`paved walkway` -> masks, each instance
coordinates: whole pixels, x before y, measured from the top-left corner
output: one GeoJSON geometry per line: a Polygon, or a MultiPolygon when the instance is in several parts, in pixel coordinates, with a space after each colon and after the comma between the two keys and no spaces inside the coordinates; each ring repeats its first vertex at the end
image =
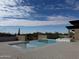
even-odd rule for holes
{"type": "Polygon", "coordinates": [[[7,45],[6,41],[5,43],[0,43],[0,59],[79,59],[79,42],[71,43],[56,43],[50,46],[47,46],[33,49],[28,50],[26,49],[15,48],[7,45]]]}

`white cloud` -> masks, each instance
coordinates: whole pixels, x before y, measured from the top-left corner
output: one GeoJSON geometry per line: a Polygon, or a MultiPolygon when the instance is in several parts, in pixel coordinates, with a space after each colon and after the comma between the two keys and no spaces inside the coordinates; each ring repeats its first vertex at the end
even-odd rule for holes
{"type": "Polygon", "coordinates": [[[54,25],[65,25],[69,23],[68,21],[78,19],[78,18],[71,17],[59,16],[48,16],[47,19],[49,20],[45,21],[40,21],[34,20],[36,21],[32,20],[28,20],[20,19],[21,20],[17,19],[10,19],[0,20],[0,26],[41,26],[54,25]]]}
{"type": "Polygon", "coordinates": [[[35,21],[23,20],[9,19],[11,20],[7,19],[9,20],[0,20],[0,26],[40,26],[53,25],[59,25],[64,24],[66,23],[62,21],[61,23],[57,21],[35,21]]]}
{"type": "Polygon", "coordinates": [[[79,10],[79,2],[78,0],[75,4],[75,6],[74,10],[79,10]]]}
{"type": "MultiPolygon", "coordinates": [[[[26,20],[20,19],[22,20],[14,19],[9,19],[1,20],[0,18],[0,26],[41,26],[52,25],[56,25],[67,24],[68,22],[68,20],[77,19],[73,17],[56,16],[45,16],[43,17],[47,17],[48,21],[36,21],[30,20],[26,20]]],[[[11,16],[17,18],[15,17],[19,18],[23,17],[21,18],[25,17],[29,17],[30,15],[29,11],[30,12],[34,12],[34,13],[36,12],[32,9],[35,7],[31,6],[22,6],[21,7],[20,2],[22,2],[22,0],[0,0],[0,17],[2,17],[11,16]],[[17,7],[17,2],[19,4],[17,7]],[[14,7],[9,7],[12,6],[14,7]]],[[[53,9],[52,4],[51,7],[50,5],[51,9],[53,9]]],[[[60,6],[62,6],[61,4],[60,6]]],[[[48,5],[48,7],[49,7],[49,6],[48,5]]]]}
{"type": "Polygon", "coordinates": [[[77,19],[77,18],[70,16],[69,17],[63,16],[48,16],[48,20],[51,21],[68,21],[72,20],[77,19]]]}
{"type": "Polygon", "coordinates": [[[18,0],[0,0],[0,4],[1,6],[10,5],[16,5],[16,3],[14,3],[18,0]]]}
{"type": "Polygon", "coordinates": [[[67,24],[68,22],[69,17],[59,16],[48,16],[48,21],[55,21],[57,25],[58,23],[62,24],[67,24]]]}
{"type": "Polygon", "coordinates": [[[72,6],[72,10],[79,10],[79,1],[75,0],[66,0],[66,4],[67,3],[72,6]]]}
{"type": "Polygon", "coordinates": [[[75,3],[75,0],[65,0],[67,4],[72,5],[75,3]]]}
{"type": "Polygon", "coordinates": [[[30,13],[28,12],[36,12],[32,9],[35,7],[31,6],[22,6],[21,4],[22,0],[0,0],[0,17],[12,16],[17,17],[26,17],[30,16],[30,13]],[[18,6],[18,4],[19,4],[19,5],[18,6]],[[12,7],[11,8],[11,6],[12,6],[12,7]]]}
{"type": "Polygon", "coordinates": [[[48,16],[48,21],[55,21],[57,25],[58,24],[60,23],[61,24],[68,24],[69,22],[70,21],[79,19],[79,18],[71,17],[73,16],[68,17],[64,16],[48,16]]]}
{"type": "Polygon", "coordinates": [[[59,16],[48,16],[48,20],[51,21],[62,20],[67,19],[67,17],[59,16]]]}
{"type": "Polygon", "coordinates": [[[57,9],[55,10],[64,9],[70,9],[70,7],[63,4],[56,4],[56,6],[54,5],[48,5],[45,7],[43,8],[45,9],[54,10],[57,9]]]}
{"type": "Polygon", "coordinates": [[[70,9],[75,10],[79,10],[79,1],[77,0],[65,0],[67,4],[72,6],[72,8],[70,9]]]}

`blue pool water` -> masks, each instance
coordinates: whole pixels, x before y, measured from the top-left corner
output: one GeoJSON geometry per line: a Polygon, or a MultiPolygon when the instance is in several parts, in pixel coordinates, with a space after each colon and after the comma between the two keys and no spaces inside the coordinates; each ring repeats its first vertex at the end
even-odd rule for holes
{"type": "Polygon", "coordinates": [[[14,44],[11,45],[16,46],[14,45],[24,48],[35,48],[44,46],[49,45],[56,43],[57,42],[53,39],[49,39],[45,40],[35,40],[27,42],[22,42],[14,44]]]}

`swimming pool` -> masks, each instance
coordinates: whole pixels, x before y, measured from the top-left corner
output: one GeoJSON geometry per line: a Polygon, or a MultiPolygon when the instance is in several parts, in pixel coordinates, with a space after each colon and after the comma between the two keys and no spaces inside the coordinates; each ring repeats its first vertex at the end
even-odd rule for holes
{"type": "Polygon", "coordinates": [[[48,39],[44,40],[35,40],[27,42],[23,42],[11,44],[10,45],[19,47],[24,48],[35,48],[44,46],[49,45],[56,43],[56,40],[52,39],[48,39]]]}

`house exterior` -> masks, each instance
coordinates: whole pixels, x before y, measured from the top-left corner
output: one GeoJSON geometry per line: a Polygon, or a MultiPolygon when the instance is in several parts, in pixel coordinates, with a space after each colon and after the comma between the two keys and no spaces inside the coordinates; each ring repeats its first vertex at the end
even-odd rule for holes
{"type": "Polygon", "coordinates": [[[47,35],[43,34],[34,34],[36,35],[32,34],[29,34],[25,35],[18,35],[16,36],[19,42],[20,41],[27,41],[34,40],[38,40],[47,39],[47,35]]]}
{"type": "Polygon", "coordinates": [[[27,34],[27,39],[30,40],[38,40],[41,39],[39,40],[46,39],[47,39],[47,35],[43,34],[27,34]]]}
{"type": "Polygon", "coordinates": [[[18,30],[18,34],[16,36],[19,41],[27,41],[32,40],[36,40],[41,39],[39,40],[46,39],[47,39],[47,35],[46,35],[42,33],[41,33],[37,32],[39,33],[29,34],[20,34],[20,27],[18,30]]]}
{"type": "Polygon", "coordinates": [[[79,39],[79,20],[73,20],[75,21],[69,21],[71,25],[72,24],[71,26],[67,26],[67,28],[69,31],[69,36],[72,40],[73,41],[78,41],[79,39]]]}
{"type": "Polygon", "coordinates": [[[47,39],[47,35],[41,34],[39,35],[38,36],[38,40],[40,40],[47,39]]]}
{"type": "Polygon", "coordinates": [[[19,42],[20,41],[26,41],[27,37],[26,39],[27,36],[23,35],[18,35],[16,36],[19,42]]]}

